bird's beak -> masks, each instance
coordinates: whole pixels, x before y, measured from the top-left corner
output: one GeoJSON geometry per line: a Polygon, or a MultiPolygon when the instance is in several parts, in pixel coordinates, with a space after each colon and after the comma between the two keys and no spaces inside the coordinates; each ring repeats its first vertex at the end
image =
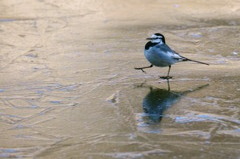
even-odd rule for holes
{"type": "Polygon", "coordinates": [[[153,40],[153,38],[146,38],[146,40],[153,40]]]}

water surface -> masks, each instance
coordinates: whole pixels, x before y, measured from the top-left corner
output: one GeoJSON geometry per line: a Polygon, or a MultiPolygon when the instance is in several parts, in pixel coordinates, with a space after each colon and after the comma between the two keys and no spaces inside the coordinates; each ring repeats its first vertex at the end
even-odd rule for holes
{"type": "Polygon", "coordinates": [[[0,158],[94,158],[98,159],[113,158],[125,159],[130,158],[226,158],[237,159],[240,155],[240,110],[240,72],[239,51],[240,41],[240,6],[238,0],[229,0],[190,1],[184,0],[158,1],[154,0],[142,1],[131,0],[127,1],[93,0],[72,1],[68,3],[62,0],[56,1],[35,1],[25,0],[20,2],[4,0],[0,2],[1,15],[0,20],[1,47],[0,52],[1,67],[0,94],[0,128],[1,132],[0,143],[0,158]],[[158,78],[167,74],[167,68],[154,68],[147,70],[147,75],[132,68],[149,65],[143,54],[143,47],[146,43],[145,38],[156,32],[160,32],[165,35],[167,44],[186,57],[210,63],[210,67],[192,63],[180,63],[173,66],[171,72],[173,79],[168,82],[158,78]]]}

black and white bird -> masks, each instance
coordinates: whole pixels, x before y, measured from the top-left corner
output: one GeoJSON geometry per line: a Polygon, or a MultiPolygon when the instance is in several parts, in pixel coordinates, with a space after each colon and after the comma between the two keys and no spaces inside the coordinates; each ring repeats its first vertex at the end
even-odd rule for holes
{"type": "Polygon", "coordinates": [[[163,67],[169,67],[167,76],[162,77],[160,78],[167,79],[173,78],[169,76],[169,74],[171,69],[171,65],[175,64],[176,63],[186,61],[190,61],[202,64],[209,65],[209,64],[204,62],[193,60],[190,59],[182,56],[170,48],[165,42],[165,38],[162,34],[158,33],[155,33],[149,38],[146,39],[151,41],[146,43],[145,47],[144,54],[146,58],[151,64],[150,66],[135,68],[137,70],[142,70],[142,72],[145,72],[144,69],[154,67],[152,66],[163,67]]]}

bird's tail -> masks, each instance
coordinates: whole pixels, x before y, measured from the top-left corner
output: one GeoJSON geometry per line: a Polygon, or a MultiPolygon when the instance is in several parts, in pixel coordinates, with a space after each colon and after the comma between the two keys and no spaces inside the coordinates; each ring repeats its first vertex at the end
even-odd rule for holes
{"type": "Polygon", "coordinates": [[[202,64],[209,65],[208,63],[203,62],[195,60],[187,59],[189,58],[184,58],[183,61],[190,61],[202,64]]]}

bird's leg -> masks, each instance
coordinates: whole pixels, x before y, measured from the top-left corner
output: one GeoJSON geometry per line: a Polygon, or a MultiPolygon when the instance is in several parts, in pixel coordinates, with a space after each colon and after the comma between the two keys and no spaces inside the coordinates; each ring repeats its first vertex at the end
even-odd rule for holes
{"type": "Polygon", "coordinates": [[[171,65],[169,65],[169,67],[167,77],[171,77],[169,75],[170,73],[171,65]]]}
{"type": "Polygon", "coordinates": [[[140,70],[145,73],[146,73],[144,70],[144,69],[153,67],[153,65],[151,65],[149,66],[137,68],[135,68],[133,69],[140,70]]]}
{"type": "Polygon", "coordinates": [[[159,78],[164,79],[173,79],[171,78],[173,77],[169,76],[171,68],[171,65],[169,65],[168,73],[167,76],[163,76],[159,78]]]}
{"type": "Polygon", "coordinates": [[[169,79],[167,79],[168,89],[169,93],[170,91],[170,84],[169,79]]]}

